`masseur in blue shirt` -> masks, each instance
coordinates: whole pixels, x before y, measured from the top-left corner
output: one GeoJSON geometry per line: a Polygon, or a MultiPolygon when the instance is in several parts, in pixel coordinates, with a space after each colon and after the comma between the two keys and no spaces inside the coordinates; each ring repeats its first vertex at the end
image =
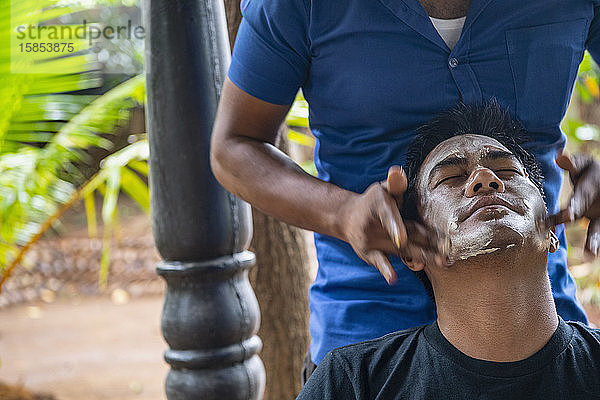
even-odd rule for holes
{"type": "MultiPolygon", "coordinates": [[[[309,294],[310,306],[311,359],[317,365],[331,349],[433,321],[436,315],[434,304],[412,272],[401,262],[400,255],[443,265],[443,248],[437,247],[439,232],[424,232],[423,227],[403,225],[396,200],[402,198],[402,186],[396,193],[384,185],[390,166],[404,164],[406,145],[413,139],[415,128],[458,103],[480,103],[494,96],[535,138],[527,147],[537,156],[545,178],[544,185],[550,214],[559,211],[558,197],[563,174],[554,157],[566,145],[559,124],[565,113],[585,48],[600,61],[600,1],[584,0],[451,0],[297,0],[241,0],[242,17],[213,132],[211,162],[216,178],[229,190],[261,210],[288,223],[314,231],[319,270],[309,294]],[[274,147],[276,133],[300,87],[310,106],[309,126],[317,139],[314,157],[319,179],[310,176],[274,147]],[[451,50],[428,18],[452,19],[466,16],[461,36],[451,50]]],[[[575,284],[567,270],[564,225],[556,226],[561,248],[548,258],[548,270],[558,313],[566,320],[588,321],[575,296],[575,284]]],[[[598,217],[590,210],[599,208],[600,172],[597,164],[574,165],[564,156],[560,166],[567,168],[578,189],[567,215],[598,217]]],[[[587,250],[597,252],[600,218],[590,224],[587,250]]],[[[404,179],[396,167],[396,180],[404,179]]]]}

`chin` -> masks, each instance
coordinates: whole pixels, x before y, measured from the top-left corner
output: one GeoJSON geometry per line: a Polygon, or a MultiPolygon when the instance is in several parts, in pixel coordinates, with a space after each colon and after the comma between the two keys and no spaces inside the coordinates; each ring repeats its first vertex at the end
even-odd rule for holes
{"type": "Polygon", "coordinates": [[[451,237],[451,258],[455,260],[462,260],[473,257],[486,254],[496,253],[500,254],[506,251],[514,251],[525,247],[535,249],[543,245],[543,238],[537,230],[535,223],[532,219],[524,218],[494,218],[483,220],[474,220],[468,219],[461,224],[456,232],[451,237]]]}
{"type": "Polygon", "coordinates": [[[492,242],[489,244],[492,246],[506,249],[523,247],[525,245],[527,236],[529,231],[515,229],[515,227],[511,225],[502,223],[501,221],[489,221],[493,232],[492,242]]]}

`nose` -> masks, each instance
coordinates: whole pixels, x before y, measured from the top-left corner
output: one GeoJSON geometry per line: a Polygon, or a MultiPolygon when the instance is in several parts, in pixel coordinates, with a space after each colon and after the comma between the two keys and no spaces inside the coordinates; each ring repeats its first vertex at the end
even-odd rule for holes
{"type": "Polygon", "coordinates": [[[472,173],[467,182],[466,193],[465,192],[466,197],[473,197],[477,195],[482,195],[494,193],[502,193],[506,190],[504,184],[494,173],[494,172],[487,168],[477,168],[472,173]]]}

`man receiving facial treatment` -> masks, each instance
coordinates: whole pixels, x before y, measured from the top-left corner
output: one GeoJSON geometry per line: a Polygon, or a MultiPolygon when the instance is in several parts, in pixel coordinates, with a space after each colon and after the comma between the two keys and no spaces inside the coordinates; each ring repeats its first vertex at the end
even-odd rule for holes
{"type": "MultiPolygon", "coordinates": [[[[386,191],[383,185],[391,165],[405,165],[407,146],[416,135],[415,129],[460,102],[470,104],[483,102],[494,96],[532,135],[526,148],[535,155],[545,177],[544,186],[549,213],[558,212],[558,198],[563,176],[560,165],[574,172],[576,194],[570,208],[575,219],[587,216],[593,204],[600,205],[600,170],[582,174],[576,160],[555,161],[556,152],[564,147],[566,137],[560,128],[585,50],[600,63],[600,0],[567,1],[559,0],[451,0],[363,0],[338,2],[311,0],[241,0],[240,9],[243,15],[219,102],[211,140],[211,169],[224,188],[264,213],[286,223],[314,232],[318,272],[309,292],[310,314],[310,355],[305,359],[305,378],[333,348],[379,337],[388,333],[430,323],[437,318],[435,304],[400,258],[439,260],[443,257],[437,245],[446,241],[417,225],[406,226],[396,204],[403,196],[403,189],[386,191]],[[314,158],[317,177],[308,174],[276,146],[279,128],[300,88],[309,106],[309,125],[315,140],[314,158]]],[[[566,320],[588,321],[576,295],[576,283],[567,270],[566,238],[563,224],[557,224],[556,233],[562,247],[548,257],[547,268],[558,314],[566,320]]],[[[600,242],[600,218],[589,226],[586,249],[597,254],[600,242]]],[[[392,170],[392,182],[401,174],[392,170]]]]}
{"type": "MultiPolygon", "coordinates": [[[[581,399],[600,398],[600,330],[589,328],[579,322],[566,322],[557,314],[546,266],[548,254],[557,251],[558,243],[553,227],[566,217],[547,215],[541,173],[534,157],[520,146],[526,141],[525,130],[493,101],[479,107],[462,105],[435,118],[419,130],[408,151],[406,167],[408,186],[403,205],[403,217],[419,222],[429,229],[445,233],[447,262],[442,266],[404,256],[404,262],[423,282],[437,306],[437,320],[431,324],[392,333],[379,338],[339,348],[328,353],[305,385],[298,399],[581,399]]],[[[562,155],[558,162],[574,170],[588,161],[562,155]]],[[[399,168],[389,173],[388,188],[403,173],[399,168]]],[[[588,168],[596,168],[596,164],[588,163],[588,168]]]]}

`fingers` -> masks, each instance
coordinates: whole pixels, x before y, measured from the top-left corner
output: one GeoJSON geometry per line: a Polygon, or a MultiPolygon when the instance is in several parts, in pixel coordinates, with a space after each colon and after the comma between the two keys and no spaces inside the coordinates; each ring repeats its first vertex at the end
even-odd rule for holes
{"type": "Polygon", "coordinates": [[[400,249],[398,249],[388,240],[378,240],[371,243],[371,247],[379,250],[386,254],[392,254],[401,257],[404,263],[411,267],[420,267],[421,268],[426,265],[433,267],[447,266],[452,264],[450,263],[448,255],[433,248],[429,245],[420,245],[413,242],[409,237],[407,244],[400,249]]]}
{"type": "Polygon", "coordinates": [[[415,221],[405,221],[405,225],[407,232],[408,242],[418,246],[423,247],[431,251],[438,253],[444,257],[447,250],[445,244],[445,238],[441,237],[439,233],[429,230],[424,226],[422,224],[415,221]]]}
{"type": "Polygon", "coordinates": [[[435,267],[439,267],[448,266],[452,264],[448,257],[438,252],[432,251],[426,248],[410,243],[401,250],[401,256],[404,263],[412,269],[417,270],[422,269],[426,266],[435,267]]]}
{"type": "Polygon", "coordinates": [[[569,207],[575,219],[578,219],[585,215],[592,205],[600,196],[600,190],[598,186],[598,182],[592,180],[580,179],[574,188],[574,192],[569,204],[569,207]]]}
{"type": "Polygon", "coordinates": [[[400,256],[404,262],[413,270],[418,270],[423,269],[426,265],[434,267],[448,266],[452,264],[448,257],[437,252],[433,251],[429,248],[415,244],[412,240],[407,240],[406,244],[400,249],[396,248],[389,239],[382,238],[369,243],[365,243],[363,247],[354,247],[356,254],[368,264],[378,269],[378,270],[391,286],[397,281],[397,275],[389,260],[385,254],[392,254],[400,256]]]}
{"type": "Polygon", "coordinates": [[[389,195],[387,191],[383,190],[380,194],[381,198],[380,206],[375,207],[374,211],[378,216],[382,225],[388,233],[389,236],[393,241],[397,248],[400,248],[406,244],[407,236],[406,228],[402,219],[395,200],[389,195]]]}
{"type": "Polygon", "coordinates": [[[405,173],[401,166],[394,165],[389,168],[388,173],[387,179],[385,183],[384,189],[386,189],[390,195],[395,197],[403,195],[407,188],[407,178],[405,173]]]}
{"type": "Polygon", "coordinates": [[[600,166],[595,162],[593,158],[586,155],[580,154],[569,155],[561,151],[556,158],[556,162],[563,170],[568,171],[573,187],[573,193],[568,207],[573,215],[573,219],[578,219],[585,215],[591,217],[588,213],[593,205],[600,199],[600,166]]]}
{"type": "Polygon", "coordinates": [[[421,224],[414,221],[404,221],[401,216],[399,210],[402,202],[398,203],[407,188],[407,178],[401,166],[392,166],[388,171],[388,176],[386,181],[381,183],[381,187],[390,195],[395,197],[386,196],[386,206],[380,213],[380,217],[383,225],[386,231],[390,232],[390,236],[399,250],[395,249],[393,253],[409,257],[420,265],[447,265],[447,259],[445,241],[438,233],[428,230],[421,224]],[[399,235],[398,239],[394,236],[397,228],[399,235]],[[397,222],[395,227],[392,222],[397,222]],[[385,221],[390,221],[387,225],[387,227],[385,221]],[[392,218],[388,215],[392,213],[392,218]]]}
{"type": "Polygon", "coordinates": [[[556,160],[557,165],[561,168],[569,173],[571,177],[575,176],[577,173],[577,169],[570,156],[565,152],[561,150],[557,155],[556,160]]]}
{"type": "MultiPolygon", "coordinates": [[[[427,265],[446,266],[451,265],[452,262],[438,254],[429,253],[421,247],[411,245],[407,245],[403,250],[402,258],[405,264],[410,265],[413,270],[422,270],[427,265]]],[[[397,275],[388,258],[381,250],[369,250],[367,251],[357,251],[357,255],[367,263],[375,267],[385,279],[390,286],[397,282],[397,275]]]]}
{"type": "Polygon", "coordinates": [[[544,226],[545,230],[547,230],[558,225],[571,222],[575,219],[571,208],[569,207],[563,210],[562,210],[557,213],[547,216],[544,222],[544,226]]]}
{"type": "MultiPolygon", "coordinates": [[[[381,223],[396,247],[394,253],[398,253],[403,254],[408,247],[418,248],[421,251],[425,252],[426,256],[420,257],[423,261],[433,262],[435,260],[442,260],[443,263],[446,258],[446,247],[444,238],[441,238],[438,233],[427,229],[421,224],[415,221],[404,221],[393,199],[388,195],[384,195],[384,206],[378,207],[375,211],[379,216],[381,223]]],[[[436,261],[435,264],[441,264],[436,261]]]]}
{"type": "Polygon", "coordinates": [[[600,165],[589,156],[578,154],[568,156],[565,152],[560,152],[556,158],[557,164],[563,169],[569,172],[570,178],[573,184],[573,194],[570,200],[568,208],[556,214],[549,216],[546,220],[546,227],[554,226],[564,222],[568,222],[586,216],[590,219],[585,247],[585,251],[595,256],[598,256],[600,245],[600,215],[598,210],[600,205],[600,165]]]}
{"type": "Polygon", "coordinates": [[[404,197],[408,184],[406,175],[402,167],[397,165],[392,165],[388,170],[388,175],[386,180],[381,182],[383,189],[393,197],[396,202],[396,206],[399,210],[402,208],[404,197]]]}
{"type": "Polygon", "coordinates": [[[569,157],[574,167],[575,172],[574,175],[575,182],[579,179],[581,175],[587,171],[589,167],[593,165],[594,159],[588,155],[582,154],[574,154],[569,157]]]}
{"type": "MultiPolygon", "coordinates": [[[[389,168],[386,181],[381,182],[381,187],[389,194],[394,197],[396,204],[395,208],[391,203],[392,213],[397,224],[399,233],[402,237],[402,228],[406,231],[412,240],[421,245],[427,245],[434,244],[434,248],[437,248],[437,244],[441,242],[437,240],[437,235],[433,235],[429,232],[420,224],[410,221],[407,223],[403,221],[399,212],[402,206],[402,200],[408,184],[406,175],[402,167],[398,165],[394,165],[389,168]]],[[[394,227],[390,226],[387,230],[391,232],[390,235],[398,247],[404,246],[405,242],[401,236],[399,242],[395,240],[393,236],[394,227]]]]}
{"type": "Polygon", "coordinates": [[[359,257],[369,264],[377,268],[389,284],[396,283],[397,275],[385,253],[409,257],[416,263],[417,267],[422,268],[426,265],[444,265],[446,260],[441,250],[443,241],[438,240],[438,235],[429,231],[422,225],[412,221],[406,225],[400,213],[401,200],[407,188],[407,177],[400,166],[392,166],[388,171],[387,180],[372,184],[352,205],[352,214],[347,220],[351,222],[347,225],[345,236],[359,257]],[[407,236],[410,230],[410,238],[407,236]]]}
{"type": "Polygon", "coordinates": [[[598,219],[591,220],[589,225],[587,234],[587,238],[585,246],[586,251],[597,257],[599,252],[600,246],[600,218],[596,218],[598,219]]]}
{"type": "Polygon", "coordinates": [[[576,184],[579,178],[594,162],[593,158],[584,154],[574,154],[570,155],[562,151],[557,154],[556,161],[558,166],[569,173],[570,178],[573,184],[576,184]]]}
{"type": "Polygon", "coordinates": [[[363,254],[358,254],[364,261],[371,265],[375,266],[387,281],[389,285],[395,284],[397,280],[397,275],[391,264],[388,259],[384,254],[384,253],[378,250],[370,250],[363,254]]]}
{"type": "Polygon", "coordinates": [[[573,195],[570,201],[570,207],[576,219],[585,216],[590,218],[594,218],[592,207],[596,202],[600,201],[600,166],[591,159],[587,157],[572,158],[578,160],[575,164],[578,169],[578,174],[574,179],[573,195]]]}

